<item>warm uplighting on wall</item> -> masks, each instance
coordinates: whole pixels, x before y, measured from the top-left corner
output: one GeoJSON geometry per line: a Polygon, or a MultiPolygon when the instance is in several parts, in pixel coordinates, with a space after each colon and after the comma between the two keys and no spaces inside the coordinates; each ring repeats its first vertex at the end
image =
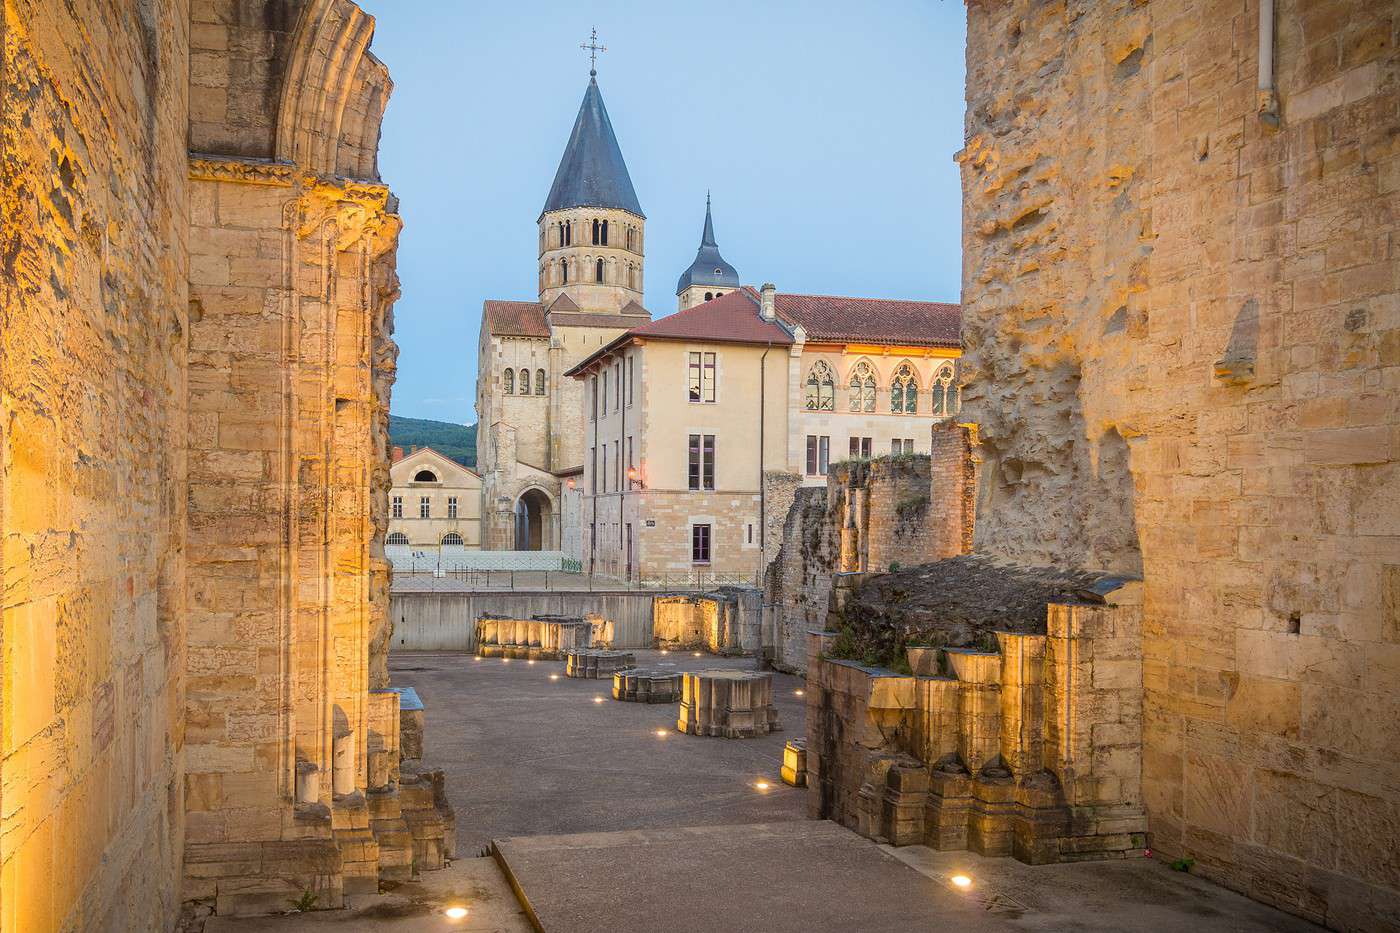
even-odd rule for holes
{"type": "Polygon", "coordinates": [[[645,484],[641,478],[641,470],[636,466],[630,466],[627,471],[627,478],[630,484],[640,489],[646,489],[645,484]]]}
{"type": "Polygon", "coordinates": [[[576,481],[572,478],[567,480],[567,489],[571,490],[575,489],[576,485],[576,481]]]}

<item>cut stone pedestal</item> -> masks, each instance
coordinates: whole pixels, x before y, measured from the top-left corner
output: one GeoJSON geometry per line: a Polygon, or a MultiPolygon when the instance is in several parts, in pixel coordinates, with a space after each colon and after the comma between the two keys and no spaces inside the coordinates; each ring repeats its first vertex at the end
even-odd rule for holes
{"type": "Polygon", "coordinates": [[[620,700],[645,703],[666,703],[679,701],[681,694],[681,674],[677,672],[633,668],[613,673],[613,698],[620,700]]]}
{"type": "Polygon", "coordinates": [[[762,672],[727,670],[709,670],[682,674],[682,695],[677,726],[678,730],[687,734],[741,738],[758,736],[781,729],[772,695],[772,674],[762,672]]]}
{"type": "Polygon", "coordinates": [[[601,649],[579,648],[564,651],[565,675],[572,678],[603,679],[612,677],[615,673],[635,666],[635,656],[630,652],[601,649]]]}
{"type": "Polygon", "coordinates": [[[783,762],[780,772],[780,776],[785,783],[795,787],[806,786],[806,740],[802,738],[794,738],[785,744],[783,762]]]}

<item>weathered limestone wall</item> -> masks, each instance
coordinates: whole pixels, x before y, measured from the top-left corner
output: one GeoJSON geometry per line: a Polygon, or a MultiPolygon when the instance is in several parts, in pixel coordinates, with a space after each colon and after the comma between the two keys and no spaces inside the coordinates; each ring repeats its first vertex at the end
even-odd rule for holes
{"type": "MultiPolygon", "coordinates": [[[[811,632],[807,693],[809,817],[836,820],[870,837],[900,845],[925,844],[938,849],[970,849],[986,856],[1012,856],[1032,864],[1142,855],[1146,826],[1141,780],[1142,724],[1140,592],[1135,584],[1105,605],[1048,605],[1044,634],[995,632],[995,649],[909,648],[912,675],[830,658],[838,637],[835,633],[811,632]]],[[[835,590],[831,608],[838,612],[862,575],[848,574],[835,590]]]]}
{"type": "Polygon", "coordinates": [[[0,58],[0,266],[0,547],[4,547],[0,641],[3,645],[3,729],[0,733],[0,929],[39,933],[59,929],[166,930],[176,921],[182,831],[182,720],[185,637],[185,438],[186,236],[185,131],[188,12],[184,0],[143,3],[55,3],[14,0],[4,5],[0,58]]]}
{"type": "Polygon", "coordinates": [[[896,564],[907,567],[965,553],[970,545],[977,464],[972,457],[970,428],[963,425],[939,423],[932,426],[931,455],[881,457],[871,461],[847,461],[832,465],[825,489],[791,489],[792,501],[780,534],[768,547],[777,553],[766,566],[764,644],[772,649],[771,660],[779,669],[800,672],[807,668],[807,632],[825,627],[833,573],[883,571],[896,564]]]}
{"type": "Polygon", "coordinates": [[[980,424],[986,463],[980,486],[976,549],[1025,563],[1138,571],[1144,576],[1145,795],[1154,850],[1195,858],[1197,870],[1262,900],[1345,930],[1400,924],[1400,663],[1397,424],[1400,275],[1400,58],[1395,5],[1361,0],[1279,0],[1274,61],[1282,125],[1274,129],[1256,117],[1258,2],[969,2],[967,145],[963,152],[965,417],[980,424]]]}
{"type": "Polygon", "coordinates": [[[653,634],[656,644],[667,647],[702,647],[716,654],[753,654],[761,649],[762,596],[758,590],[737,587],[703,594],[655,596],[652,602],[653,634]]]}

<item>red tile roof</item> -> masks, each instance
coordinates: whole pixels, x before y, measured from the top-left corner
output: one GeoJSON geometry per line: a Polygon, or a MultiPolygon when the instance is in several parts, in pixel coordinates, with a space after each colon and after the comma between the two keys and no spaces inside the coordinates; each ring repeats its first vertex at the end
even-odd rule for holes
{"type": "Polygon", "coordinates": [[[547,338],[550,334],[546,321],[544,307],[537,302],[486,300],[483,307],[483,317],[489,333],[500,336],[515,336],[547,338]]]}
{"type": "Polygon", "coordinates": [[[957,304],[931,302],[777,293],[775,303],[779,316],[790,323],[802,326],[809,342],[842,342],[923,346],[960,347],[961,307],[957,304]]]}
{"type": "Polygon", "coordinates": [[[790,345],[793,341],[791,334],[778,323],[763,320],[759,313],[757,299],[741,291],[734,291],[715,299],[635,327],[627,332],[630,337],[674,339],[693,339],[709,341],[790,345]]]}

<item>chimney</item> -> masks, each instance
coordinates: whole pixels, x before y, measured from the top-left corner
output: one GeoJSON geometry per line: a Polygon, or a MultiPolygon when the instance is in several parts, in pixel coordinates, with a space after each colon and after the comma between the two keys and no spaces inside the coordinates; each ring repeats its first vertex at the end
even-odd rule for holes
{"type": "Polygon", "coordinates": [[[396,463],[403,459],[404,455],[404,451],[402,446],[396,446],[398,445],[392,447],[391,456],[391,462],[396,463]]]}
{"type": "Polygon", "coordinates": [[[771,283],[766,283],[761,286],[760,293],[761,317],[765,320],[771,321],[775,319],[776,315],[775,306],[775,299],[776,287],[771,283]]]}

